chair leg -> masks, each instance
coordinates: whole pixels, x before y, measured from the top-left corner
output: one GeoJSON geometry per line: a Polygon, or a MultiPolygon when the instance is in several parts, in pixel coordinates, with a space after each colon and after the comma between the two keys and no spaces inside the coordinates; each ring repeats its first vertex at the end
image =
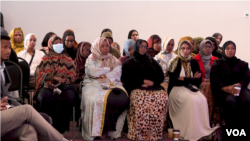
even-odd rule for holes
{"type": "Polygon", "coordinates": [[[214,112],[215,108],[213,105],[212,114],[210,120],[210,126],[212,129],[213,120],[214,116],[214,112]]]}

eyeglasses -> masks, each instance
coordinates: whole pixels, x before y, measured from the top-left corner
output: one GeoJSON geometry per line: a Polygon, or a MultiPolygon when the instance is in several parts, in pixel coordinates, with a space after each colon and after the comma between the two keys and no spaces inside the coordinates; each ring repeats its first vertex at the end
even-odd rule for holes
{"type": "Polygon", "coordinates": [[[212,46],[206,46],[205,44],[204,48],[207,49],[212,49],[212,46]]]}
{"type": "Polygon", "coordinates": [[[69,42],[73,43],[75,40],[65,40],[65,42],[69,42]]]}

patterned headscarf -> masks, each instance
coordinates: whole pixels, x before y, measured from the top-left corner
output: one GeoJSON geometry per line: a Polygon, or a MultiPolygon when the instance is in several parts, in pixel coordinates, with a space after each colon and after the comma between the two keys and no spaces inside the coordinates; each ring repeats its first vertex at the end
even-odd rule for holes
{"type": "MultiPolygon", "coordinates": [[[[178,45],[179,48],[180,43],[185,40],[189,42],[191,46],[191,40],[192,42],[193,38],[189,36],[184,36],[186,37],[183,37],[179,40],[178,45]]],[[[190,56],[193,57],[197,55],[191,52],[190,56]]],[[[174,53],[178,55],[178,47],[176,51],[174,51],[174,53]]]]}
{"type": "Polygon", "coordinates": [[[181,63],[184,68],[186,77],[189,78],[191,77],[191,66],[190,62],[192,59],[190,56],[186,58],[182,56],[181,55],[180,53],[181,47],[183,44],[187,44],[191,49],[191,45],[189,41],[185,40],[181,42],[178,47],[178,56],[172,59],[171,60],[169,63],[168,67],[168,71],[172,73],[174,72],[177,67],[179,61],[179,59],[181,63]]]}
{"type": "Polygon", "coordinates": [[[161,41],[161,38],[157,35],[154,35],[150,36],[151,37],[147,40],[148,44],[148,47],[147,54],[152,57],[156,57],[154,56],[157,55],[159,52],[155,50],[154,51],[153,45],[159,41],[161,41]]]}
{"type": "Polygon", "coordinates": [[[199,46],[197,46],[198,43],[204,40],[204,38],[202,37],[198,37],[194,38],[194,48],[192,52],[196,54],[200,53],[199,52],[198,50],[199,46]]]}
{"type": "Polygon", "coordinates": [[[93,60],[98,59],[102,59],[100,60],[105,59],[102,62],[101,66],[99,67],[107,67],[114,68],[119,65],[120,65],[120,61],[115,57],[109,53],[107,55],[103,55],[100,50],[100,46],[101,46],[104,40],[106,40],[108,44],[109,44],[107,39],[103,37],[100,37],[96,39],[92,45],[91,50],[92,54],[89,57],[93,60]]]}
{"type": "Polygon", "coordinates": [[[24,41],[23,43],[24,39],[24,34],[21,28],[19,26],[18,28],[14,28],[10,33],[9,35],[11,39],[10,42],[11,40],[11,44],[13,49],[16,53],[17,54],[22,51],[24,50],[24,41]],[[14,39],[14,35],[15,31],[20,31],[22,34],[22,42],[20,43],[15,43],[14,39]]]}
{"type": "Polygon", "coordinates": [[[129,39],[125,41],[124,44],[124,50],[126,55],[130,57],[132,56],[130,56],[128,51],[130,46],[134,46],[135,42],[134,40],[130,39],[129,39]]]}

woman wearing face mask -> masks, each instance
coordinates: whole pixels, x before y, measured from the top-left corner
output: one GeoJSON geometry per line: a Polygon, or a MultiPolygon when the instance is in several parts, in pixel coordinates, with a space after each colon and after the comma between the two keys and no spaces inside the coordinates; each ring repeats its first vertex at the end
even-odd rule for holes
{"type": "Polygon", "coordinates": [[[121,133],[126,115],[126,109],[128,108],[129,102],[128,96],[120,81],[121,73],[121,65],[118,59],[114,56],[109,53],[110,46],[108,40],[103,37],[98,37],[92,45],[91,50],[91,55],[87,58],[85,66],[85,71],[86,75],[84,79],[84,86],[82,89],[82,97],[81,106],[83,118],[81,123],[84,123],[82,127],[82,135],[85,140],[93,140],[97,137],[101,137],[103,139],[108,135],[113,138],[117,138],[121,136],[121,133]],[[114,88],[109,88],[112,86],[114,88]]]}
{"type": "Polygon", "coordinates": [[[19,26],[18,28],[14,28],[10,33],[9,35],[11,38],[11,44],[13,49],[16,53],[17,54],[22,51],[24,50],[24,34],[21,28],[19,26]]]}
{"type": "Polygon", "coordinates": [[[167,105],[168,98],[167,93],[160,85],[164,79],[164,75],[161,66],[151,57],[147,55],[148,44],[146,40],[138,39],[134,45],[133,52],[133,57],[132,57],[125,61],[122,67],[122,73],[121,80],[126,90],[130,96],[130,106],[127,117],[129,130],[128,133],[128,138],[132,140],[157,140],[162,139],[163,129],[165,119],[166,121],[167,105]]]}
{"type": "Polygon", "coordinates": [[[147,42],[148,42],[148,48],[147,53],[149,56],[154,58],[156,54],[157,55],[161,50],[161,38],[157,35],[154,35],[150,36],[150,37],[147,42]]]}
{"type": "Polygon", "coordinates": [[[17,56],[22,58],[26,60],[29,65],[30,69],[30,76],[29,87],[31,88],[35,88],[35,71],[38,64],[40,63],[41,59],[45,54],[41,51],[35,49],[37,39],[35,35],[31,33],[26,36],[24,42],[25,50],[18,53],[17,56]]]}
{"type": "Polygon", "coordinates": [[[212,66],[211,71],[210,78],[212,91],[217,102],[221,103],[223,110],[223,116],[225,120],[225,124],[234,127],[238,125],[249,127],[250,125],[250,93],[247,87],[249,83],[250,79],[250,74],[249,67],[248,63],[239,59],[235,56],[236,50],[236,44],[232,41],[226,41],[223,46],[222,58],[215,61],[212,66]],[[234,86],[242,88],[237,91],[234,86]],[[234,95],[239,93],[239,96],[234,95]]]}
{"type": "Polygon", "coordinates": [[[201,72],[202,82],[200,86],[200,90],[204,95],[207,99],[209,110],[209,117],[211,117],[213,105],[214,105],[214,101],[213,96],[211,91],[210,80],[210,70],[214,61],[218,59],[217,57],[212,56],[213,45],[211,41],[209,40],[205,40],[200,43],[200,47],[199,52],[194,58],[198,63],[200,67],[201,72]]]}
{"type": "Polygon", "coordinates": [[[91,44],[88,42],[80,42],[78,46],[77,56],[74,62],[75,62],[76,68],[76,79],[75,83],[78,84],[84,79],[85,73],[85,66],[86,60],[91,53],[91,44]]]}
{"type": "Polygon", "coordinates": [[[124,62],[131,57],[133,57],[133,47],[135,43],[135,41],[131,39],[129,39],[125,41],[124,44],[124,51],[126,55],[125,55],[120,58],[119,59],[120,63],[121,61],[122,66],[124,62]]]}
{"type": "Polygon", "coordinates": [[[190,54],[192,46],[189,41],[184,40],[180,44],[178,48],[178,56],[171,60],[169,66],[168,70],[169,76],[169,85],[168,89],[169,99],[169,114],[173,124],[174,129],[180,129],[180,138],[185,140],[196,141],[200,139],[201,137],[206,136],[214,132],[218,127],[210,128],[209,122],[208,111],[208,107],[206,99],[202,93],[198,91],[198,89],[202,79],[199,65],[195,59],[191,58],[190,54]]]}
{"type": "Polygon", "coordinates": [[[64,49],[63,53],[69,56],[69,58],[70,56],[72,60],[75,60],[76,56],[77,50],[74,46],[75,42],[75,37],[74,32],[73,32],[70,30],[66,30],[64,33],[63,37],[62,41],[63,39],[63,45],[64,49]]]}
{"type": "Polygon", "coordinates": [[[64,133],[64,132],[69,130],[69,125],[71,112],[75,98],[75,89],[74,84],[76,77],[75,67],[74,62],[70,57],[62,52],[64,48],[63,47],[61,38],[55,35],[53,35],[50,39],[48,43],[49,49],[49,53],[43,57],[41,63],[37,66],[36,73],[36,97],[38,105],[37,106],[38,111],[43,112],[49,115],[53,120],[53,125],[60,133],[64,133]],[[43,80],[45,82],[42,84],[43,80]],[[58,89],[61,91],[59,93],[58,89]]]}

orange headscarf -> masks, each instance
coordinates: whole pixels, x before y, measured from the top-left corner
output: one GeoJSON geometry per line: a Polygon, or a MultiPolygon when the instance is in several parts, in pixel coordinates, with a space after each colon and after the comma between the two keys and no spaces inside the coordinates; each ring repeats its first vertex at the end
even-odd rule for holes
{"type": "MultiPolygon", "coordinates": [[[[194,39],[193,38],[189,36],[184,36],[186,37],[183,37],[179,40],[178,45],[179,48],[180,43],[185,40],[189,41],[190,45],[192,43],[190,42],[194,39]]],[[[174,52],[174,53],[178,55],[178,47],[174,52]]],[[[192,57],[196,56],[196,54],[192,53],[189,55],[192,57]]]]}

